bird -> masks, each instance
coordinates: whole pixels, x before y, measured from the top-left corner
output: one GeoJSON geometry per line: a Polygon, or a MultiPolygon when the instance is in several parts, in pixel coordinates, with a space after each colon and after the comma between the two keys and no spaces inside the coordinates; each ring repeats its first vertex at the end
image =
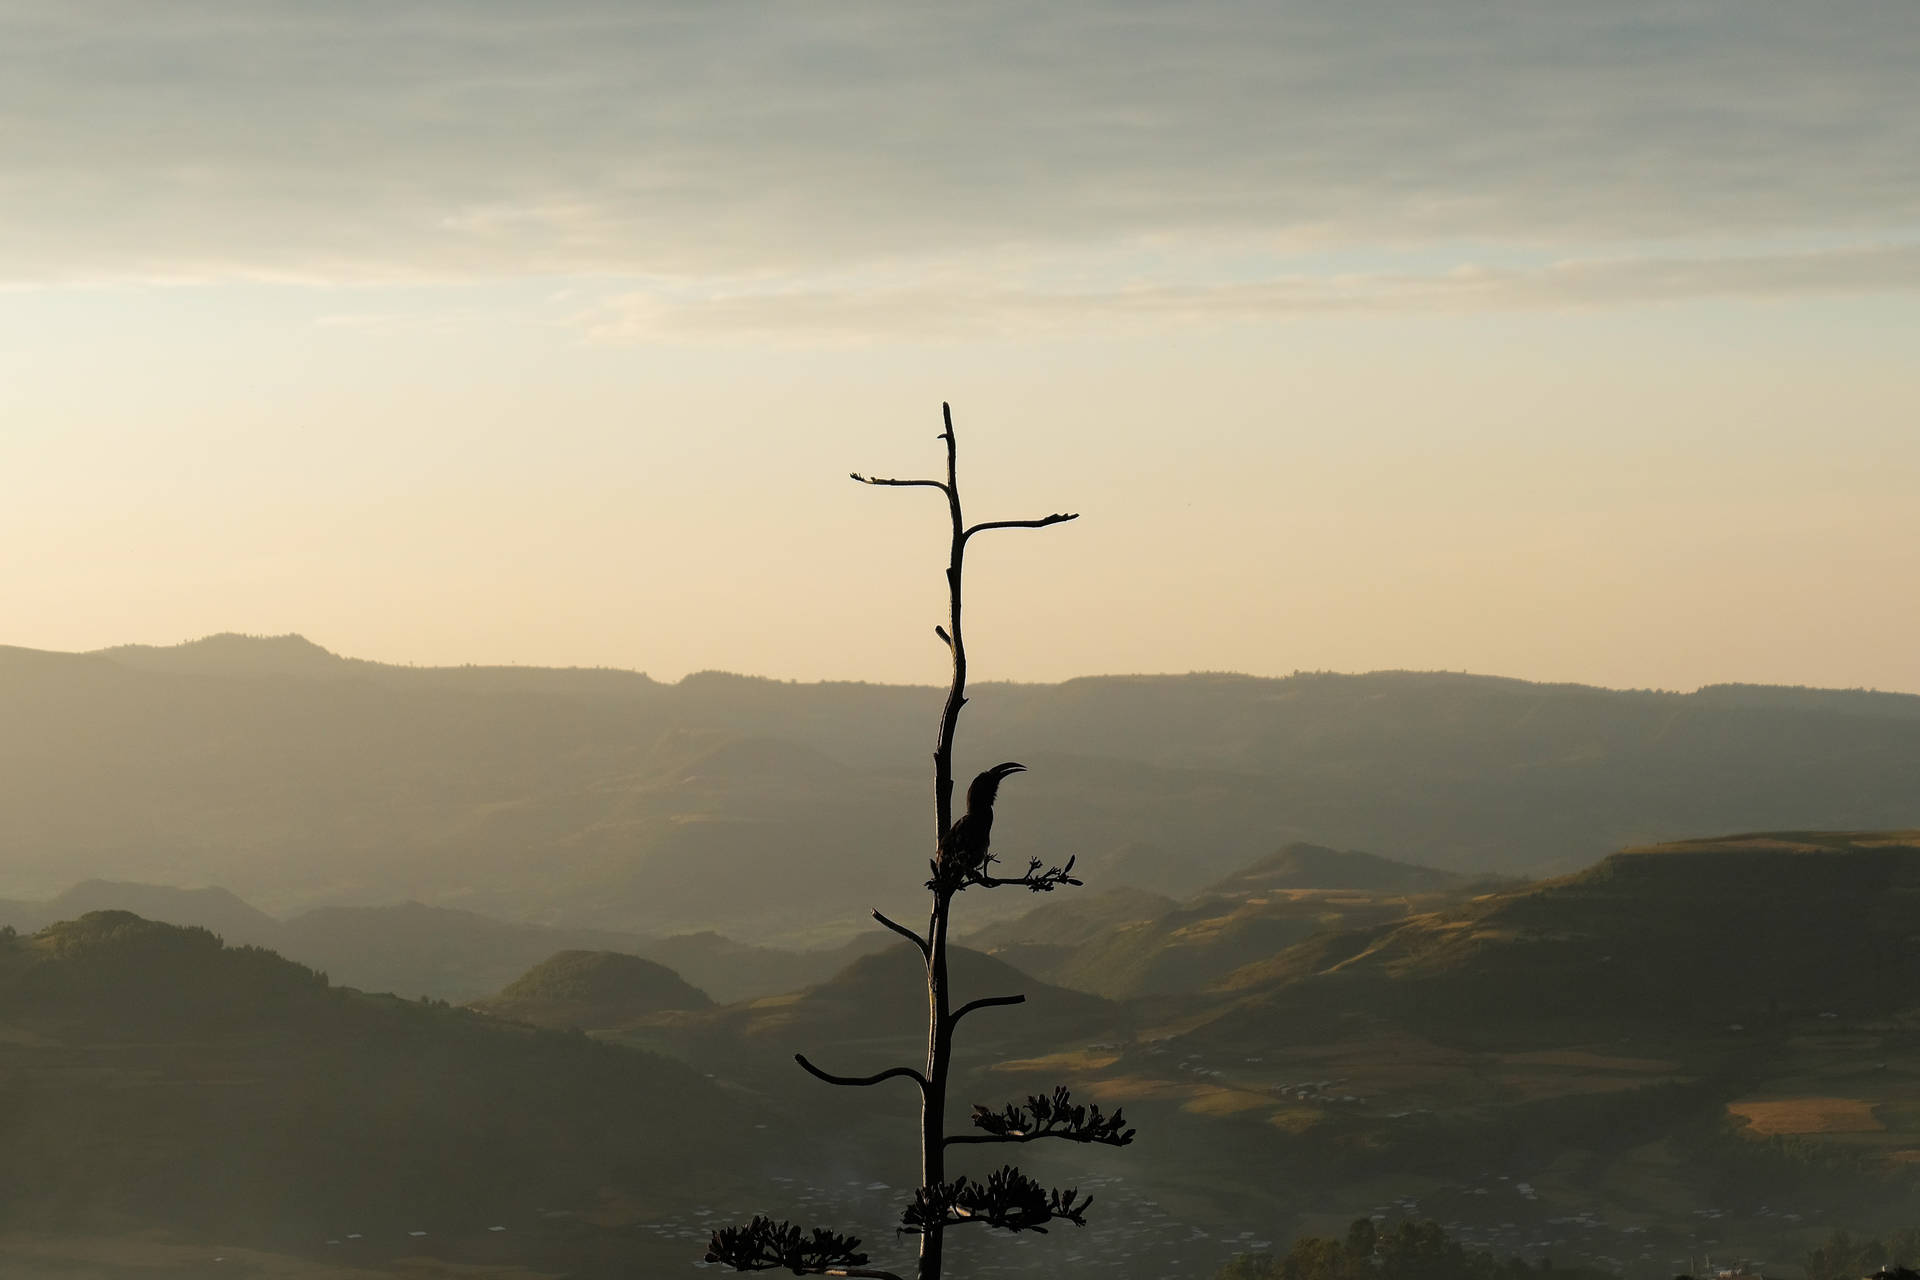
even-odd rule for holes
{"type": "Polygon", "coordinates": [[[942,877],[955,884],[983,872],[988,862],[993,820],[993,808],[1001,782],[1009,775],[1026,770],[1026,765],[1007,761],[978,774],[968,788],[965,813],[954,823],[939,844],[936,855],[936,866],[942,877]]]}

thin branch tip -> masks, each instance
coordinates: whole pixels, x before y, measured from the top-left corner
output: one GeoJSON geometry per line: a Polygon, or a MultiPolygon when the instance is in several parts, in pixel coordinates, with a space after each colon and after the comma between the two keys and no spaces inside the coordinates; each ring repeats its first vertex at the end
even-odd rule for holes
{"type": "Polygon", "coordinates": [[[865,1087],[875,1085],[891,1078],[909,1078],[915,1081],[923,1091],[929,1087],[926,1077],[916,1069],[903,1066],[890,1068],[874,1074],[860,1077],[840,1076],[825,1071],[814,1065],[803,1054],[797,1053],[793,1056],[797,1063],[810,1074],[827,1083],[845,1087],[865,1087]]]}
{"type": "Polygon", "coordinates": [[[1023,993],[1006,996],[985,997],[970,1001],[950,1015],[949,1024],[956,1024],[968,1014],[984,1008],[1019,1005],[1025,1003],[1026,997],[1023,993]]]}
{"type": "Polygon", "coordinates": [[[961,536],[963,540],[983,531],[1020,528],[1027,529],[1038,529],[1079,519],[1079,513],[1054,513],[1038,519],[993,521],[983,522],[964,529],[961,536]]]}

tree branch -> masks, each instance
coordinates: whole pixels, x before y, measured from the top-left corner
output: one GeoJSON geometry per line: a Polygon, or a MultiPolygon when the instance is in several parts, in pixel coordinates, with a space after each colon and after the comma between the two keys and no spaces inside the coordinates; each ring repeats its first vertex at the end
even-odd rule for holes
{"type": "Polygon", "coordinates": [[[1126,1127],[1122,1108],[1108,1118],[1097,1104],[1074,1104],[1068,1087],[1056,1087],[1052,1095],[1030,1095],[1025,1105],[1010,1104],[997,1114],[981,1104],[973,1108],[972,1121],[982,1134],[947,1137],[947,1144],[1020,1143],[1046,1138],[1117,1147],[1130,1145],[1137,1131],[1126,1127]]]}
{"type": "Polygon", "coordinates": [[[949,1020],[949,1025],[957,1024],[967,1014],[976,1010],[988,1007],[1017,1005],[1025,1002],[1026,996],[1022,994],[1005,996],[987,997],[969,1001],[951,1014],[949,1020]]]}
{"type": "Polygon", "coordinates": [[[1083,882],[1071,875],[1077,856],[1068,859],[1065,865],[1041,870],[1042,864],[1038,858],[1031,859],[1026,873],[1019,877],[997,878],[980,872],[970,877],[969,882],[989,888],[1008,886],[1022,886],[1034,892],[1048,892],[1061,885],[1081,886],[1083,882]]]}
{"type": "Polygon", "coordinates": [[[1080,1197],[1075,1188],[1048,1190],[1012,1166],[1005,1166],[980,1184],[963,1176],[951,1182],[918,1188],[914,1202],[904,1209],[898,1232],[929,1235],[948,1227],[978,1223],[1015,1232],[1030,1230],[1045,1233],[1047,1223],[1063,1220],[1082,1227],[1092,1197],[1080,1197]]]}
{"type": "Polygon", "coordinates": [[[1078,513],[1055,513],[1039,519],[1031,520],[1013,520],[985,522],[966,528],[962,535],[963,540],[977,533],[989,530],[1013,528],[1041,528],[1078,519],[1078,513]]]}
{"type": "Polygon", "coordinates": [[[879,923],[912,942],[925,957],[929,954],[930,948],[929,942],[914,930],[889,918],[875,908],[870,914],[879,923]]]}
{"type": "Polygon", "coordinates": [[[857,473],[849,473],[851,479],[861,483],[876,486],[899,487],[931,487],[948,492],[948,483],[939,480],[919,479],[905,480],[901,479],[870,477],[857,473]]]}
{"type": "Polygon", "coordinates": [[[924,1092],[929,1086],[926,1078],[919,1070],[904,1066],[894,1067],[869,1076],[859,1077],[838,1076],[824,1071],[810,1063],[804,1055],[795,1053],[795,1059],[808,1073],[825,1082],[844,1087],[862,1087],[874,1085],[891,1078],[904,1077],[913,1079],[924,1092]]]}
{"type": "Polygon", "coordinates": [[[786,1221],[777,1223],[760,1215],[743,1227],[722,1227],[712,1234],[704,1262],[724,1264],[738,1271],[787,1270],[796,1275],[811,1274],[850,1277],[865,1277],[869,1280],[904,1280],[895,1273],[866,1267],[868,1256],[859,1250],[860,1239],[815,1227],[808,1237],[800,1227],[786,1221]]]}

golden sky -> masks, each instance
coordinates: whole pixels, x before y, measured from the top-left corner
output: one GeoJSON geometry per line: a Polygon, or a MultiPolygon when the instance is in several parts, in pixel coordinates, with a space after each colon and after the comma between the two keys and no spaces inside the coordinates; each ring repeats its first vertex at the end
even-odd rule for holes
{"type": "Polygon", "coordinates": [[[341,653],[393,661],[617,665],[669,678],[710,666],[801,679],[939,680],[941,511],[930,493],[856,489],[845,473],[932,474],[941,399],[954,402],[974,518],[1082,511],[1077,524],[985,542],[972,563],[976,674],[1028,680],[1117,671],[1440,668],[1639,687],[1744,680],[1920,690],[1920,520],[1920,305],[1920,15],[1907,3],[1383,3],[983,6],[222,2],[0,3],[0,642],[68,650],[220,632],[300,632],[341,653]]]}

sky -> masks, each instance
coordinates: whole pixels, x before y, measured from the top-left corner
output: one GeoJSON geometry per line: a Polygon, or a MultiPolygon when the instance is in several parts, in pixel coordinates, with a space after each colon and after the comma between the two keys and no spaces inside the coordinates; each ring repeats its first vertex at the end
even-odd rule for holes
{"type": "Polygon", "coordinates": [[[935,475],[941,401],[953,403],[970,520],[1081,512],[1071,525],[981,536],[969,558],[969,637],[975,678],[1050,680],[1104,672],[1430,669],[1669,689],[1732,680],[1920,691],[1920,87],[1920,10],[1908,0],[1610,0],[1606,5],[1442,0],[979,4],[430,0],[0,0],[0,643],[64,650],[296,631],[338,652],[393,662],[622,666],[668,679],[706,668],[802,679],[942,682],[944,513],[931,491],[856,488],[846,474],[935,475]]]}

